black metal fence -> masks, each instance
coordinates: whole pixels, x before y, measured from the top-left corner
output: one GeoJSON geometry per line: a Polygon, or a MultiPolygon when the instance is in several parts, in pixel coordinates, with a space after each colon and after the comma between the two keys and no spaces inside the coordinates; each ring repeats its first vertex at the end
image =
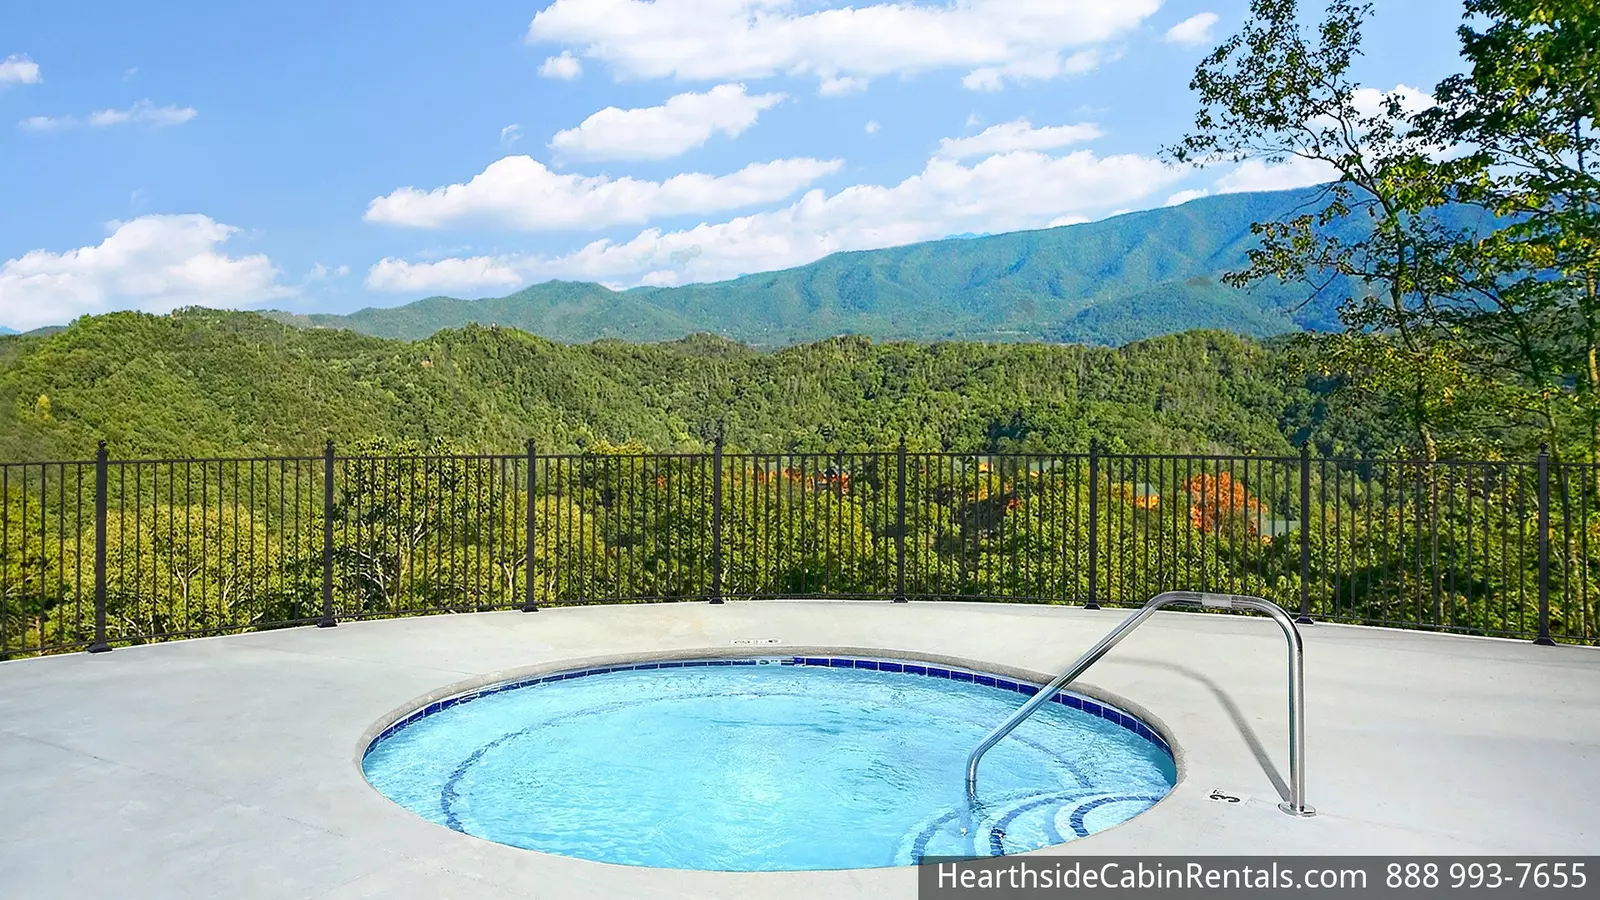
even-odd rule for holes
{"type": "Polygon", "coordinates": [[[557,454],[454,456],[337,456],[331,442],[321,458],[112,460],[103,446],[95,461],[0,464],[0,655],[53,652],[225,632],[378,617],[587,603],[815,596],[890,599],[971,599],[1132,606],[1165,589],[1201,589],[1260,595],[1319,620],[1583,643],[1600,642],[1600,467],[1549,460],[1474,462],[1278,457],[1080,454],[960,454],[919,452],[777,453],[557,454]]]}

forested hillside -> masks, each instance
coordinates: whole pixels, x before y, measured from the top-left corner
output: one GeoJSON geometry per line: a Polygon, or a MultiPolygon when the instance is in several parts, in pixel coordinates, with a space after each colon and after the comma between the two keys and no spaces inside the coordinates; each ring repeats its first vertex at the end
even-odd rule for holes
{"type": "MultiPolygon", "coordinates": [[[[8,459],[83,458],[105,437],[119,457],[315,453],[329,436],[343,443],[374,438],[444,440],[475,450],[514,450],[530,437],[549,450],[634,441],[656,449],[703,446],[724,424],[730,445],[755,449],[846,449],[892,445],[903,433],[914,447],[959,449],[1083,449],[1094,436],[1109,447],[1138,451],[1190,450],[1287,451],[1320,402],[1291,371],[1288,351],[1227,333],[1193,331],[1114,349],[1036,344],[877,343],[853,336],[766,352],[704,335],[662,344],[561,345],[514,329],[472,326],[409,343],[329,329],[297,329],[256,314],[190,310],[163,317],[129,313],[85,318],[52,335],[0,337],[0,457],[8,459]]],[[[1320,438],[1352,445],[1373,440],[1357,419],[1344,416],[1339,436],[1319,425],[1320,438]]]]}
{"type": "Polygon", "coordinates": [[[1247,251],[1257,243],[1250,226],[1306,211],[1324,197],[1320,189],[1207,197],[1176,207],[1137,212],[1087,224],[836,254],[805,266],[714,283],[616,291],[591,283],[547,282],[501,298],[468,301],[438,296],[396,308],[365,309],[350,315],[274,316],[296,324],[347,328],[371,335],[417,340],[441,330],[473,323],[511,326],[566,343],[607,338],[660,342],[703,331],[758,346],[780,346],[848,333],[883,339],[1015,341],[1041,340],[1112,345],[1197,328],[1223,328],[1257,337],[1334,324],[1338,304],[1349,293],[1334,286],[1307,303],[1308,290],[1301,284],[1261,283],[1243,291],[1220,283],[1222,274],[1244,267],[1247,251]]]}

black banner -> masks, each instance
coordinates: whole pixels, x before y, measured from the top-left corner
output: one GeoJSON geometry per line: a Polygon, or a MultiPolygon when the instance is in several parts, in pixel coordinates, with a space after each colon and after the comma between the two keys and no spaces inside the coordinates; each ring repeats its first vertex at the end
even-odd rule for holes
{"type": "Polygon", "coordinates": [[[1025,857],[927,858],[919,868],[918,900],[1035,900],[1066,897],[1123,900],[1243,897],[1271,900],[1312,896],[1329,900],[1384,898],[1417,900],[1471,896],[1575,898],[1600,898],[1600,857],[1196,857],[1154,856],[1148,857],[1031,856],[1025,857]]]}

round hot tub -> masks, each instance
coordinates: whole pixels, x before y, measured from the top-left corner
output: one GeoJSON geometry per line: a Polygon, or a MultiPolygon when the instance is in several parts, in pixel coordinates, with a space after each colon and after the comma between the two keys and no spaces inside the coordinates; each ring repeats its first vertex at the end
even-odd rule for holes
{"type": "Polygon", "coordinates": [[[1069,841],[1121,823],[1159,802],[1177,780],[1173,754],[1164,737],[1133,715],[1077,693],[1061,692],[985,756],[980,794],[975,804],[965,797],[964,760],[973,746],[1039,688],[982,672],[906,660],[797,656],[793,657],[635,662],[546,675],[474,690],[421,708],[385,729],[366,749],[362,768],[373,787],[410,811],[461,832],[521,848],[616,864],[719,871],[814,870],[913,865],[925,856],[1004,855],[1069,841]]]}

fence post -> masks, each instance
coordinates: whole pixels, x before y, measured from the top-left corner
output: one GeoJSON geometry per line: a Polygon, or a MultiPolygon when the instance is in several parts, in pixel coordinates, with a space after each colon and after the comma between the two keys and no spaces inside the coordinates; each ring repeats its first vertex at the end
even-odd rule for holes
{"type": "Polygon", "coordinates": [[[1550,633],[1550,513],[1549,460],[1548,445],[1542,445],[1537,460],[1537,473],[1538,507],[1537,514],[1539,617],[1539,632],[1534,644],[1552,647],[1555,643],[1550,633]]]}
{"type": "Polygon", "coordinates": [[[1098,497],[1099,453],[1097,439],[1091,438],[1089,449],[1089,524],[1088,547],[1088,596],[1085,609],[1095,610],[1101,608],[1097,602],[1098,548],[1098,518],[1099,504],[1098,497]]]}
{"type": "Polygon", "coordinates": [[[522,611],[527,613],[536,612],[538,608],[535,597],[535,574],[534,570],[535,538],[534,524],[535,520],[535,492],[536,488],[535,473],[536,458],[535,443],[532,438],[526,442],[525,503],[525,597],[522,611]]]}
{"type": "Polygon", "coordinates": [[[722,604],[722,540],[723,458],[724,442],[723,435],[719,432],[713,448],[713,461],[712,554],[712,568],[709,600],[710,604],[722,604]]]}
{"type": "Polygon", "coordinates": [[[1310,613],[1310,536],[1309,532],[1310,518],[1310,473],[1311,465],[1309,440],[1302,441],[1300,459],[1300,539],[1299,543],[1300,565],[1300,603],[1299,614],[1296,620],[1297,624],[1309,625],[1314,623],[1310,613]]]}
{"type": "Polygon", "coordinates": [[[897,506],[896,545],[896,589],[894,602],[901,603],[907,602],[905,579],[906,485],[907,451],[905,438],[902,434],[899,442],[897,457],[897,506]]]}
{"type": "Polygon", "coordinates": [[[94,603],[95,639],[88,649],[88,653],[104,653],[112,649],[107,640],[106,619],[107,589],[107,564],[108,472],[109,455],[106,441],[102,440],[98,445],[96,457],[95,542],[94,573],[94,603]]]}
{"type": "Polygon", "coordinates": [[[335,448],[334,442],[331,438],[325,444],[324,455],[323,530],[322,593],[323,609],[321,618],[317,623],[319,628],[335,627],[337,623],[334,613],[333,591],[334,533],[334,504],[335,448]]]}

